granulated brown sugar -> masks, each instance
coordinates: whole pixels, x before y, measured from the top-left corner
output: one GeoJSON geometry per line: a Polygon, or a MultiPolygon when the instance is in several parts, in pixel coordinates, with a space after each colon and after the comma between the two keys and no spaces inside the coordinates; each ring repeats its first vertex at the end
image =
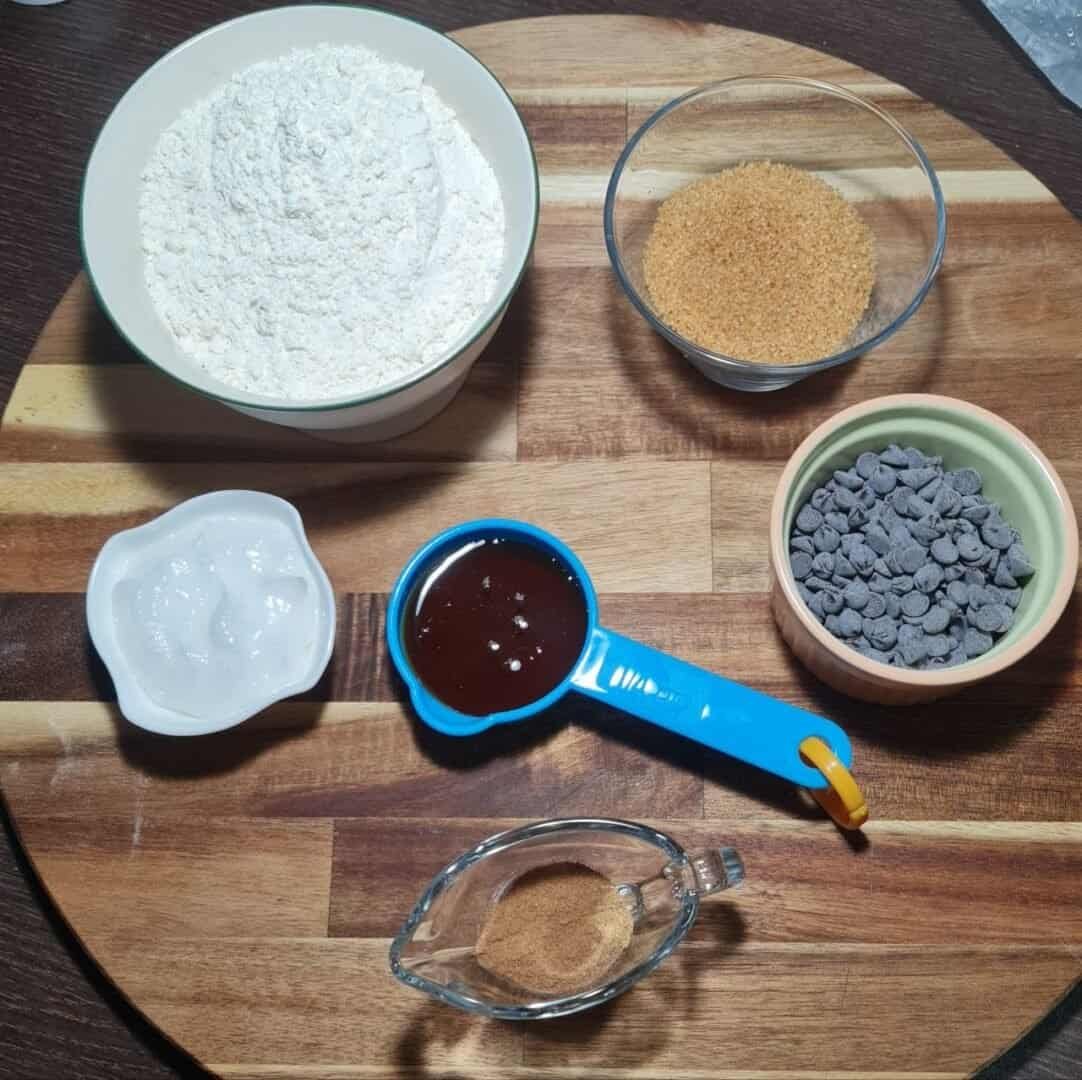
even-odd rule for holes
{"type": "Polygon", "coordinates": [[[832,186],[804,169],[767,162],[752,162],[727,169],[674,193],[662,203],[642,257],[648,296],[660,317],[683,337],[717,353],[743,360],[783,364],[814,360],[836,351],[859,321],[868,304],[874,277],[872,234],[855,209],[832,186]]]}
{"type": "Polygon", "coordinates": [[[633,923],[630,911],[608,878],[580,864],[566,862],[539,867],[518,877],[491,908],[482,927],[476,950],[477,960],[486,970],[524,989],[547,997],[569,995],[598,985],[632,940],[633,923]]]}

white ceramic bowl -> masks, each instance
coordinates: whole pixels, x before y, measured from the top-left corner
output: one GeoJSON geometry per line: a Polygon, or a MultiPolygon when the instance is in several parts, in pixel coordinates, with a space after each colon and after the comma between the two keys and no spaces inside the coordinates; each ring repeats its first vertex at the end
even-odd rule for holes
{"type": "Polygon", "coordinates": [[[295,506],[276,496],[256,491],[224,490],[197,496],[182,503],[144,525],[114,534],[103,546],[91,570],[86,593],[86,613],[91,640],[113,679],[121,712],[132,724],[157,733],[169,735],[203,735],[234,727],[275,702],[311,689],[324,673],[332,653],[336,628],[335,599],[329,579],[307,540],[301,518],[295,506]],[[144,691],[117,639],[113,610],[113,590],[124,577],[132,558],[151,543],[205,516],[232,513],[269,518],[284,523],[295,538],[311,572],[317,591],[317,630],[309,664],[303,675],[282,687],[272,696],[251,696],[232,711],[206,718],[193,717],[159,705],[144,691]]]}
{"type": "Polygon", "coordinates": [[[449,38],[421,24],[385,12],[354,6],[311,5],[278,8],[224,22],[190,39],[157,62],[127,91],[104,125],[88,162],[81,202],[81,235],[84,263],[97,298],[120,333],[146,359],[176,380],[249,416],[345,441],[371,441],[393,437],[425,423],[450,402],[500,323],[523,274],[532,249],[538,217],[539,191],[536,163],[526,130],[504,87],[474,56],[449,38]],[[317,401],[290,401],[244,392],[212,378],[180,350],[156,312],[145,284],[138,211],[142,171],[164,127],[233,74],[257,62],[325,43],[365,45],[387,58],[423,70],[426,80],[455,112],[493,168],[503,194],[506,223],[505,264],[495,292],[483,312],[448,354],[415,374],[366,394],[317,401]]]}

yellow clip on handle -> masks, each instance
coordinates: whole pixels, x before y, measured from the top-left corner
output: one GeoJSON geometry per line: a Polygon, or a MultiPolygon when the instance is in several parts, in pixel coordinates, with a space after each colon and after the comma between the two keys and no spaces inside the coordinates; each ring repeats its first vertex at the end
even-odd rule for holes
{"type": "Polygon", "coordinates": [[[827,787],[822,789],[807,789],[820,805],[841,828],[852,830],[859,829],[868,819],[867,804],[862,792],[851,774],[826,743],[817,737],[812,736],[803,740],[799,748],[801,755],[805,762],[819,769],[827,781],[827,787]]]}

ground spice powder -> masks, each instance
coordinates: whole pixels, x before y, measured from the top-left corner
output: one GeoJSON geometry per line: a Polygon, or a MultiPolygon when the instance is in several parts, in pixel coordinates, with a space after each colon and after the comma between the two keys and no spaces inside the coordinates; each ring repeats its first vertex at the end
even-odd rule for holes
{"type": "Polygon", "coordinates": [[[661,204],[642,258],[648,297],[662,319],[685,338],[712,351],[747,361],[784,364],[819,359],[840,348],[867,308],[874,279],[872,234],[852,205],[828,183],[808,171],[777,163],[753,162],[726,169],[674,193],[661,204]]]}
{"type": "Polygon", "coordinates": [[[571,994],[591,988],[601,982],[630,943],[633,930],[632,914],[608,878],[580,864],[565,862],[539,867],[520,876],[498,899],[485,918],[476,949],[477,960],[484,969],[528,991],[550,997],[571,994]]]}

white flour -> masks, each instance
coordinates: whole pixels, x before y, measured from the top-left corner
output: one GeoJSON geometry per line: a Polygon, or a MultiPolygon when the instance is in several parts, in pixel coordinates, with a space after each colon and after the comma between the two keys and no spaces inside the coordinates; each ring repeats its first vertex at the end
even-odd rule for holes
{"type": "Polygon", "coordinates": [[[211,375],[234,387],[286,399],[320,399],[370,391],[417,370],[446,353],[478,316],[496,288],[504,253],[504,210],[495,174],[455,115],[423,81],[423,73],[383,59],[363,48],[322,45],[249,67],[184,114],[162,134],[144,172],[140,210],[147,284],[155,307],[183,350],[211,375]]]}

